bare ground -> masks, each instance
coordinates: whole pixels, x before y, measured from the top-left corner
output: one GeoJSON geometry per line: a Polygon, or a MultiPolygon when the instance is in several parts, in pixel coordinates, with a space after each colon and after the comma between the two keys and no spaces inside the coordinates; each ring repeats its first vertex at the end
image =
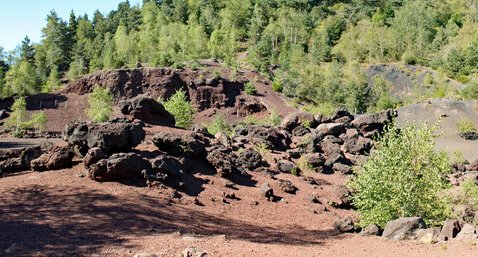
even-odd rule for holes
{"type": "Polygon", "coordinates": [[[255,174],[251,180],[237,180],[236,190],[223,187],[226,181],[213,175],[193,174],[196,183],[182,192],[182,199],[171,198],[172,190],[132,186],[116,183],[97,183],[83,176],[85,171],[81,163],[72,169],[39,173],[23,173],[0,179],[0,256],[130,256],[143,252],[157,253],[161,256],[177,256],[186,246],[198,247],[213,256],[447,256],[478,256],[477,242],[451,242],[444,244],[426,245],[416,242],[392,242],[376,237],[361,237],[357,235],[346,235],[333,233],[331,225],[336,216],[348,215],[351,211],[335,210],[318,214],[313,213],[315,205],[305,200],[307,194],[316,193],[326,195],[334,184],[340,183],[344,178],[339,175],[313,174],[322,184],[315,187],[291,175],[282,174],[277,177],[290,179],[300,190],[295,196],[280,192],[275,182],[265,175],[255,174]],[[284,197],[285,202],[269,202],[258,195],[258,186],[268,180],[278,196],[284,197]],[[229,200],[227,204],[222,202],[222,192],[233,192],[241,200],[229,200]],[[195,196],[204,206],[192,204],[195,196]]]}

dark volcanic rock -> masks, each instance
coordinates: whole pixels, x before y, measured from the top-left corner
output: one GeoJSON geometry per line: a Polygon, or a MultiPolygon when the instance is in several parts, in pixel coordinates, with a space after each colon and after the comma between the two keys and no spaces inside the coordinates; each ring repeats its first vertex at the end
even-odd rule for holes
{"type": "Polygon", "coordinates": [[[422,218],[418,217],[409,217],[405,218],[401,218],[394,220],[388,222],[385,227],[382,236],[388,239],[394,240],[398,240],[415,239],[417,230],[419,229],[426,228],[426,225],[422,218]]]}
{"type": "Polygon", "coordinates": [[[89,169],[89,177],[94,180],[99,182],[114,181],[121,181],[133,179],[138,179],[143,178],[143,174],[151,170],[151,164],[147,160],[143,159],[140,155],[133,153],[118,153],[114,154],[107,159],[103,159],[99,161],[89,169]]]}
{"type": "Polygon", "coordinates": [[[124,115],[129,115],[135,119],[139,119],[149,124],[169,126],[174,127],[175,125],[175,120],[174,116],[167,111],[162,104],[153,99],[142,96],[139,96],[135,98],[130,100],[124,100],[119,103],[119,107],[121,111],[124,115]]]}
{"type": "Polygon", "coordinates": [[[352,121],[352,125],[356,128],[367,137],[370,137],[383,130],[384,126],[392,122],[393,118],[397,115],[392,110],[389,110],[379,113],[362,115],[356,118],[352,121]]]}
{"type": "Polygon", "coordinates": [[[286,193],[293,194],[295,194],[298,189],[298,188],[293,185],[291,181],[287,180],[279,179],[278,181],[278,185],[281,190],[286,193]]]}
{"type": "Polygon", "coordinates": [[[3,155],[0,161],[0,175],[3,173],[13,173],[30,170],[31,166],[30,165],[31,161],[39,157],[42,153],[41,147],[40,146],[36,147],[32,147],[6,153],[2,154],[3,155]]]}
{"type": "Polygon", "coordinates": [[[280,126],[286,129],[290,132],[295,128],[299,126],[307,128],[313,128],[317,127],[318,123],[317,121],[312,114],[304,112],[296,112],[298,113],[294,113],[290,114],[284,118],[280,126]]]}
{"type": "Polygon", "coordinates": [[[69,143],[69,144],[77,147],[82,155],[86,154],[89,149],[95,147],[99,147],[105,150],[106,154],[110,154],[120,152],[126,152],[140,144],[145,137],[145,133],[142,123],[132,123],[124,119],[117,119],[106,123],[92,123],[78,122],[67,125],[63,134],[63,139],[69,143]]]}
{"type": "Polygon", "coordinates": [[[103,149],[98,147],[96,147],[89,149],[89,150],[83,159],[83,164],[84,162],[85,167],[89,167],[94,164],[98,162],[99,160],[104,159],[108,157],[103,149]]]}
{"type": "Polygon", "coordinates": [[[234,160],[232,157],[231,151],[228,149],[223,148],[219,148],[208,152],[206,159],[216,170],[218,174],[222,177],[225,177],[233,173],[237,170],[234,164],[234,160]]]}
{"type": "Polygon", "coordinates": [[[55,170],[67,168],[72,167],[74,154],[72,150],[68,147],[54,147],[47,153],[43,154],[38,158],[31,161],[31,168],[36,171],[40,171],[55,170]]]}
{"type": "Polygon", "coordinates": [[[260,167],[263,163],[262,157],[260,153],[254,150],[248,149],[246,149],[238,154],[236,161],[236,164],[240,167],[250,171],[252,171],[260,167]]]}
{"type": "Polygon", "coordinates": [[[159,132],[154,136],[152,140],[156,147],[160,150],[177,157],[181,156],[188,157],[206,157],[206,152],[205,148],[207,143],[188,135],[179,135],[168,132],[159,132]]]}

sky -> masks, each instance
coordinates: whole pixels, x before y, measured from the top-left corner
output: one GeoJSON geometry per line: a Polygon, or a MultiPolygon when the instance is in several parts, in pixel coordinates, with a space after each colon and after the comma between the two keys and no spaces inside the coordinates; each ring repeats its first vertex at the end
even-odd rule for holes
{"type": "MultiPolygon", "coordinates": [[[[41,30],[46,24],[46,16],[51,10],[55,10],[62,19],[68,21],[71,10],[73,10],[77,16],[82,15],[86,13],[91,19],[95,10],[99,10],[101,13],[106,14],[117,7],[118,4],[125,0],[0,0],[0,46],[7,51],[13,50],[27,35],[33,43],[41,41],[41,30]]],[[[131,5],[142,3],[142,0],[130,0],[131,5]]]]}

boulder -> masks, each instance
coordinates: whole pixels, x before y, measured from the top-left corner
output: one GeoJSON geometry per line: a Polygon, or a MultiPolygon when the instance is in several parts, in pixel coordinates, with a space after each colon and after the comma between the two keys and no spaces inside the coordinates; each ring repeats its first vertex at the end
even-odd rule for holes
{"type": "Polygon", "coordinates": [[[295,128],[299,126],[301,126],[307,128],[315,128],[318,124],[317,120],[316,120],[312,114],[304,112],[298,112],[287,115],[284,119],[283,119],[280,126],[286,129],[290,132],[295,128]]]}
{"type": "Polygon", "coordinates": [[[379,227],[376,225],[370,225],[366,227],[362,229],[362,230],[359,234],[362,236],[378,236],[380,233],[380,227],[379,227]]]}
{"type": "Polygon", "coordinates": [[[270,186],[269,183],[266,182],[261,186],[260,191],[261,195],[268,199],[269,201],[272,200],[273,200],[274,195],[273,190],[270,186]]]}
{"type": "Polygon", "coordinates": [[[278,185],[281,190],[286,193],[293,194],[295,194],[298,189],[298,188],[293,185],[291,181],[287,180],[279,179],[278,181],[278,185]]]}
{"type": "Polygon", "coordinates": [[[352,174],[353,170],[352,166],[347,165],[340,163],[333,163],[332,167],[333,171],[338,172],[342,174],[343,174],[347,175],[352,174]]]}
{"type": "Polygon", "coordinates": [[[391,123],[396,114],[393,110],[388,110],[379,113],[371,114],[367,114],[359,116],[353,120],[351,124],[362,133],[367,137],[370,137],[377,133],[382,131],[385,125],[391,123]]]}
{"type": "Polygon", "coordinates": [[[440,229],[438,228],[428,228],[426,229],[421,229],[417,230],[416,235],[416,239],[426,244],[431,244],[435,243],[439,241],[440,229]]]}
{"type": "Polygon", "coordinates": [[[275,127],[262,126],[252,125],[247,128],[247,136],[251,142],[258,142],[262,140],[268,143],[275,149],[281,151],[286,151],[289,147],[291,142],[290,138],[290,134],[287,132],[279,129],[275,127]],[[260,139],[259,141],[253,139],[260,139]]]}
{"type": "Polygon", "coordinates": [[[133,153],[118,153],[114,154],[107,159],[103,159],[99,161],[94,165],[90,168],[88,172],[91,179],[99,182],[114,181],[120,182],[125,180],[138,179],[145,177],[143,174],[151,170],[151,164],[147,160],[143,159],[140,155],[133,153]]]}
{"type": "Polygon", "coordinates": [[[295,170],[296,172],[297,168],[297,165],[295,163],[285,160],[279,160],[277,164],[278,166],[279,171],[282,172],[287,173],[291,173],[295,170]]]}
{"type": "Polygon", "coordinates": [[[31,161],[31,167],[34,171],[38,171],[57,170],[72,167],[74,154],[72,150],[68,147],[54,147],[48,152],[43,154],[39,157],[31,161]]]}
{"type": "Polygon", "coordinates": [[[344,140],[344,142],[341,148],[343,152],[346,152],[352,154],[365,154],[369,152],[372,146],[372,140],[358,135],[354,135],[356,136],[346,137],[344,140]]]}
{"type": "Polygon", "coordinates": [[[439,238],[443,241],[447,241],[451,239],[455,238],[460,231],[461,229],[461,225],[459,221],[457,220],[453,220],[449,219],[445,221],[441,230],[439,238]]]}
{"type": "Polygon", "coordinates": [[[175,120],[174,116],[167,111],[162,104],[153,99],[142,96],[138,96],[132,99],[120,101],[118,105],[123,115],[128,115],[136,119],[139,119],[149,124],[168,126],[175,127],[175,120]]]}
{"type": "Polygon", "coordinates": [[[304,157],[307,163],[314,168],[316,168],[324,165],[325,163],[325,159],[323,155],[319,153],[311,153],[313,154],[308,154],[304,155],[304,157]]]}
{"type": "Polygon", "coordinates": [[[476,227],[474,225],[467,223],[465,223],[462,228],[460,232],[457,234],[456,239],[461,240],[474,240],[478,238],[477,231],[476,227]]]}
{"type": "MultiPolygon", "coordinates": [[[[151,163],[152,168],[152,172],[156,174],[156,175],[160,174],[165,174],[167,178],[180,179],[183,175],[185,172],[180,162],[177,160],[171,157],[169,157],[165,155],[161,155],[150,161],[151,163]]],[[[164,176],[162,175],[157,176],[160,178],[164,178],[164,176]]]]}
{"type": "Polygon", "coordinates": [[[337,137],[341,135],[341,134],[345,132],[345,128],[343,123],[325,123],[319,125],[316,130],[319,133],[321,133],[325,135],[332,135],[337,137]]]}
{"type": "Polygon", "coordinates": [[[108,154],[120,152],[126,152],[140,144],[145,137],[145,132],[143,128],[144,124],[140,122],[138,123],[133,123],[125,119],[117,119],[104,123],[94,123],[76,122],[68,124],[65,129],[63,135],[63,139],[79,149],[80,154],[85,155],[91,147],[100,147],[108,154]]]}
{"type": "Polygon", "coordinates": [[[225,177],[233,173],[237,170],[234,164],[234,160],[232,154],[232,152],[228,149],[223,148],[219,148],[208,152],[206,159],[216,170],[218,174],[222,177],[225,177]]]}
{"type": "Polygon", "coordinates": [[[338,218],[335,220],[333,225],[334,229],[335,230],[342,233],[344,233],[355,232],[354,219],[350,217],[346,217],[344,218],[338,218]]]}
{"type": "Polygon", "coordinates": [[[85,167],[89,167],[102,159],[104,159],[108,157],[104,150],[102,148],[96,147],[92,147],[94,148],[89,149],[87,153],[83,159],[83,164],[84,162],[85,167]]]}
{"type": "Polygon", "coordinates": [[[30,147],[5,153],[5,157],[0,159],[0,175],[5,172],[5,174],[26,171],[31,169],[31,164],[30,166],[31,161],[37,158],[42,154],[42,150],[40,146],[35,147],[30,147]]]}
{"type": "Polygon", "coordinates": [[[385,227],[382,236],[388,239],[393,240],[398,240],[415,239],[417,234],[416,234],[418,229],[422,229],[426,227],[426,225],[422,218],[418,217],[408,217],[404,218],[401,218],[394,220],[388,222],[385,227]]]}
{"type": "Polygon", "coordinates": [[[158,149],[174,156],[181,157],[206,157],[206,144],[200,140],[195,138],[190,135],[179,135],[168,132],[158,132],[152,139],[153,142],[158,149]]]}
{"type": "Polygon", "coordinates": [[[5,110],[0,110],[0,120],[1,120],[5,119],[9,117],[9,113],[5,110]]]}
{"type": "Polygon", "coordinates": [[[238,155],[235,161],[235,162],[237,166],[238,167],[247,171],[252,171],[262,166],[263,162],[262,157],[260,153],[254,150],[248,149],[241,151],[238,155]]]}

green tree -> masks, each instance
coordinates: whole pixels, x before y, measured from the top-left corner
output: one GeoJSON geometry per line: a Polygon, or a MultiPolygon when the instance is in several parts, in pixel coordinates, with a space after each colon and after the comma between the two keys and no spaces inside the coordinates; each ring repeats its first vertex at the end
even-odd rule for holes
{"type": "Polygon", "coordinates": [[[4,92],[7,96],[15,94],[21,96],[25,96],[37,93],[40,91],[40,85],[37,80],[35,74],[35,68],[30,62],[26,61],[18,61],[6,74],[6,86],[4,92]]]}
{"type": "Polygon", "coordinates": [[[16,99],[15,100],[12,106],[12,112],[10,113],[10,117],[6,120],[5,125],[8,128],[13,129],[13,133],[15,136],[19,136],[23,134],[25,129],[25,122],[27,122],[26,101],[24,97],[20,97],[16,99]]]}
{"type": "Polygon", "coordinates": [[[428,224],[436,225],[444,221],[449,214],[450,210],[446,200],[438,194],[449,185],[445,178],[451,169],[446,153],[435,151],[436,128],[425,125],[413,125],[402,128],[391,126],[387,129],[366,161],[358,167],[356,176],[351,178],[350,187],[353,192],[353,203],[360,213],[360,225],[364,226],[375,224],[383,227],[390,220],[403,217],[422,216],[428,224]]]}
{"type": "Polygon", "coordinates": [[[110,116],[113,111],[113,98],[108,89],[97,85],[94,88],[88,99],[88,107],[86,111],[87,116],[93,121],[98,122],[105,122],[109,120],[110,116]]]}
{"type": "Polygon", "coordinates": [[[35,52],[35,50],[31,43],[31,42],[27,35],[22,42],[21,44],[20,51],[20,58],[22,61],[26,61],[32,63],[34,62],[35,52]]]}
{"type": "Polygon", "coordinates": [[[161,99],[158,100],[164,105],[166,110],[172,114],[175,118],[176,122],[176,126],[180,128],[188,129],[192,126],[194,110],[190,102],[187,100],[186,91],[181,89],[175,92],[169,99],[165,101],[161,99]]]}

